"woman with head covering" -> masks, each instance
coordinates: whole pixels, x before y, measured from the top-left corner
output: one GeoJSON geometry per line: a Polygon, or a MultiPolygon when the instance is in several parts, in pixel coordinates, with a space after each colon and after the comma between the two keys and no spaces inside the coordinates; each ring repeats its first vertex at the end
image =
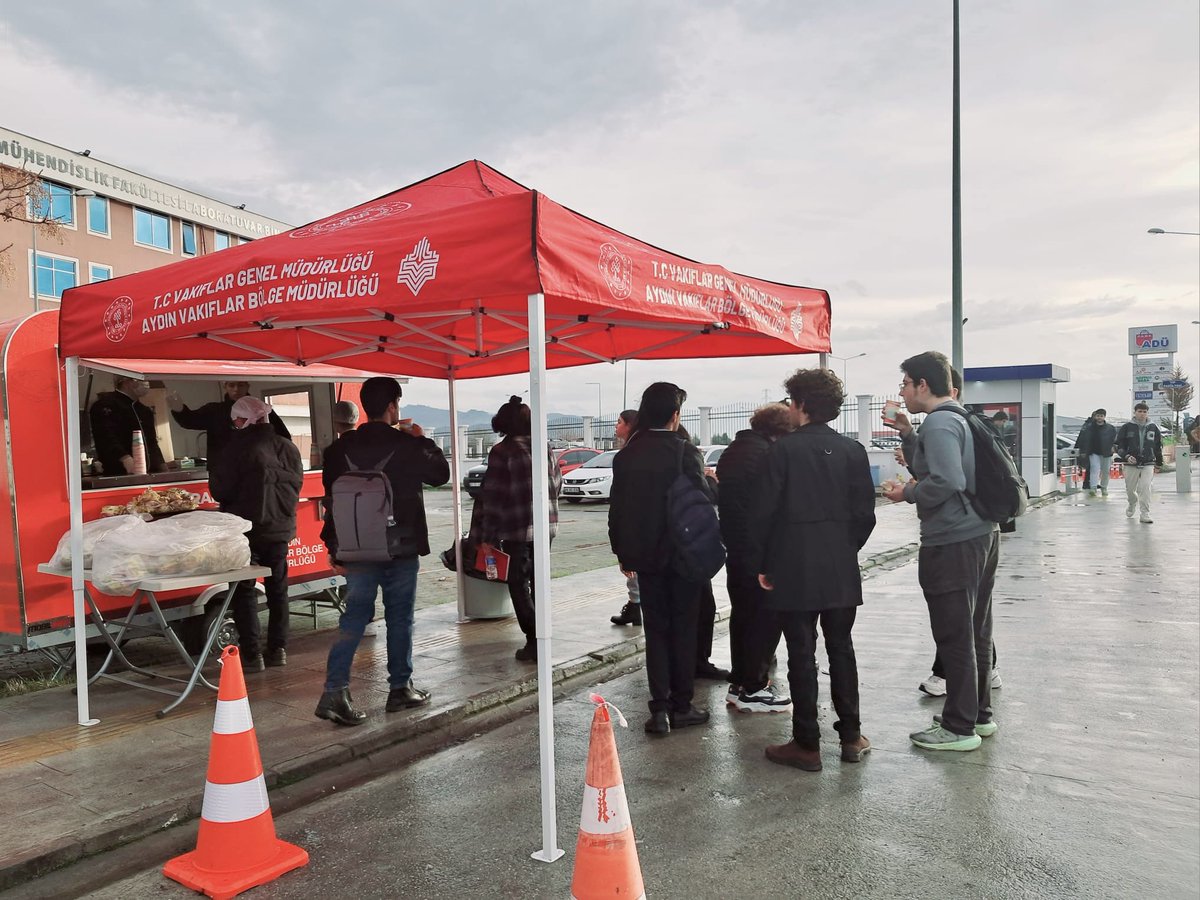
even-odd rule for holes
{"type": "Polygon", "coordinates": [[[230,418],[234,430],[225,451],[210,470],[209,490],[224,510],[253,522],[248,536],[253,564],[269,567],[272,574],[263,579],[269,614],[265,658],[260,647],[260,631],[254,581],[239,582],[231,605],[238,630],[244,671],[261,671],[267,666],[285,666],[289,613],[287,590],[287,546],[296,533],[296,512],[304,471],[299,451],[291,441],[277,435],[271,420],[272,408],[260,399],[244,395],[231,405],[230,418]]]}
{"type": "MultiPolygon", "coordinates": [[[[487,471],[478,505],[482,508],[473,517],[471,539],[486,553],[497,547],[510,557],[507,583],[518,622],[526,639],[525,645],[515,653],[518,660],[532,662],[537,660],[535,601],[533,586],[533,483],[530,408],[515,395],[497,411],[491,422],[493,430],[504,437],[489,451],[487,471]]],[[[548,467],[548,500],[550,535],[552,540],[557,530],[557,501],[561,488],[561,471],[546,448],[548,467]]]]}

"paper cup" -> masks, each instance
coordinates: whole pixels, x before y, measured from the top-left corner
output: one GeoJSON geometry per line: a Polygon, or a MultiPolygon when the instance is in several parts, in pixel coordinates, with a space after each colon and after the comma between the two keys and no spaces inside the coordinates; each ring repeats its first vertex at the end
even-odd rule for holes
{"type": "Polygon", "coordinates": [[[887,400],[885,404],[882,415],[882,421],[886,424],[891,425],[895,425],[897,415],[900,410],[900,403],[896,400],[887,400]]]}

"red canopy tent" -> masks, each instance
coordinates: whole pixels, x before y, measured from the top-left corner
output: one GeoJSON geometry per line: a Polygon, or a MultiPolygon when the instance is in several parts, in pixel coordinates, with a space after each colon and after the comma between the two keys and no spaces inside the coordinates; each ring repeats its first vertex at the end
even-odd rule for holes
{"type": "Polygon", "coordinates": [[[526,371],[527,297],[540,293],[546,298],[547,368],[616,360],[724,357],[829,351],[830,306],[826,291],[777,284],[686,259],[620,233],[560,205],[474,160],[405,188],[302,227],[221,252],[113,280],[77,287],[63,296],[59,343],[63,356],[133,356],[149,358],[269,359],[299,363],[326,362],[425,377],[475,378],[526,371]]]}
{"type": "MultiPolygon", "coordinates": [[[[623,234],[551,201],[478,161],[470,161],[400,190],[296,229],[211,255],[67,291],[62,298],[59,351],[67,365],[68,409],[78,408],[77,364],[80,357],[126,357],[156,359],[268,360],[304,366],[326,362],[384,373],[448,379],[452,423],[456,422],[455,380],[530,371],[534,445],[545,444],[544,379],[546,369],[622,360],[726,357],[828,352],[831,306],[827,292],[757,279],[681,257],[623,234]]],[[[546,861],[558,858],[555,818],[550,633],[549,538],[544,493],[534,497],[539,699],[543,848],[533,856],[546,861]]],[[[82,518],[78,467],[70,467],[72,561],[82,560],[82,518]]],[[[73,570],[77,630],[77,666],[85,666],[82,568],[73,570]]],[[[85,671],[79,671],[79,724],[90,724],[85,671]]],[[[79,454],[78,415],[67,416],[70,459],[79,454]]],[[[547,483],[546,457],[534,454],[534,484],[547,483]]],[[[462,528],[455,477],[456,534],[462,528]]]]}

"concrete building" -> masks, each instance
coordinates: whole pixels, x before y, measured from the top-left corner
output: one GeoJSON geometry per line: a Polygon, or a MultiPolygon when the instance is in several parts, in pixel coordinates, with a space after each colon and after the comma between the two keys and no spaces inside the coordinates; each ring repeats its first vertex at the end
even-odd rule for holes
{"type": "Polygon", "coordinates": [[[88,150],[72,151],[0,127],[0,168],[25,171],[42,179],[42,196],[26,197],[13,218],[0,220],[0,321],[58,305],[63,291],[75,285],[108,279],[219,250],[289,229],[289,225],[98,160],[88,150]],[[38,228],[40,222],[51,222],[56,229],[38,228]]]}

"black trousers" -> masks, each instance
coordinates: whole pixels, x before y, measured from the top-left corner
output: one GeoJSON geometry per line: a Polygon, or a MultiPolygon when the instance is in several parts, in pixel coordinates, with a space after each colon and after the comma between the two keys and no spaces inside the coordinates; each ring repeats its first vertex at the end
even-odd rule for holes
{"type": "MultiPolygon", "coordinates": [[[[287,590],[287,564],[288,544],[287,540],[265,540],[250,536],[251,563],[271,568],[271,574],[263,578],[268,610],[267,650],[285,649],[287,644],[290,611],[287,590]]],[[[261,636],[254,580],[238,582],[231,604],[232,613],[239,635],[239,648],[244,657],[252,657],[261,653],[261,636]]]]}
{"type": "Polygon", "coordinates": [[[697,616],[702,603],[704,584],[684,579],[672,573],[646,573],[638,572],[646,651],[646,668],[651,698],[649,704],[650,712],[687,710],[692,702],[697,646],[697,616]]]}
{"type": "Polygon", "coordinates": [[[533,542],[501,540],[499,548],[510,556],[507,584],[518,623],[529,644],[536,640],[536,618],[535,605],[536,601],[533,580],[533,542]]]}
{"type": "Polygon", "coordinates": [[[920,548],[918,575],[927,603],[933,637],[944,667],[947,693],[942,715],[942,726],[955,734],[972,735],[976,724],[991,722],[992,614],[990,572],[992,582],[998,562],[999,534],[995,532],[981,537],[946,545],[920,548]]]}
{"type": "Polygon", "coordinates": [[[842,743],[853,742],[860,737],[859,687],[856,660],[851,634],[857,611],[856,606],[822,611],[773,612],[773,616],[781,629],[788,648],[788,677],[793,705],[793,738],[804,750],[819,750],[820,729],[818,719],[818,672],[815,655],[816,629],[819,620],[829,662],[832,703],[839,720],[833,725],[842,743]]]}
{"type": "Polygon", "coordinates": [[[777,617],[765,608],[766,593],[758,583],[757,573],[745,572],[733,565],[726,565],[727,585],[731,606],[729,631],[732,661],[730,684],[740,687],[748,693],[753,693],[765,687],[769,679],[770,660],[776,651],[782,632],[777,617]]]}
{"type": "Polygon", "coordinates": [[[715,626],[716,607],[715,596],[712,588],[711,581],[704,581],[702,586],[697,615],[696,638],[696,662],[701,663],[709,660],[711,656],[715,626]]]}

